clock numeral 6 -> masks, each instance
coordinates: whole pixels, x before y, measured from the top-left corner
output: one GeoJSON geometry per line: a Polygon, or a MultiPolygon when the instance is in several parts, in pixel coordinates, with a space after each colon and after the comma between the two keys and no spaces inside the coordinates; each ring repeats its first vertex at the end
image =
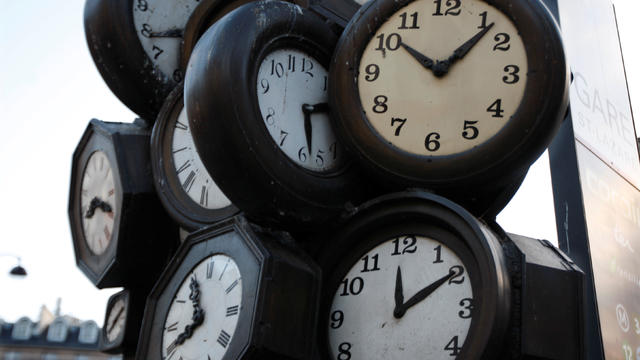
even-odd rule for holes
{"type": "Polygon", "coordinates": [[[473,304],[473,300],[470,298],[464,298],[466,299],[462,299],[459,303],[459,305],[463,307],[463,310],[459,311],[458,314],[459,318],[467,319],[472,317],[472,311],[474,308],[473,304]],[[465,310],[469,310],[466,313],[465,310]]]}
{"type": "Polygon", "coordinates": [[[443,350],[447,350],[451,351],[450,356],[456,356],[461,352],[462,348],[458,344],[458,336],[454,336],[446,345],[443,350]]]}
{"type": "Polygon", "coordinates": [[[350,351],[352,346],[351,344],[347,342],[342,342],[338,347],[338,351],[339,353],[337,357],[338,360],[347,360],[351,359],[351,355],[350,351]]]}
{"type": "Polygon", "coordinates": [[[350,282],[348,278],[346,278],[340,283],[342,286],[342,291],[339,296],[357,295],[361,293],[363,289],[364,285],[364,280],[360,277],[355,277],[350,282]]]}
{"type": "Polygon", "coordinates": [[[365,80],[371,82],[375,81],[378,77],[380,72],[379,67],[377,64],[370,64],[365,67],[365,71],[367,75],[365,76],[365,80]]]}
{"type": "Polygon", "coordinates": [[[330,327],[333,329],[337,329],[341,327],[343,323],[344,319],[344,314],[341,310],[337,310],[333,312],[332,311],[331,317],[332,323],[331,321],[330,327]]]}
{"type": "Polygon", "coordinates": [[[374,105],[372,109],[374,113],[385,113],[388,109],[388,107],[386,103],[388,100],[387,96],[381,95],[379,95],[374,98],[374,105]]]}
{"type": "Polygon", "coordinates": [[[425,139],[425,148],[429,151],[433,152],[437,151],[440,147],[440,144],[438,140],[440,139],[440,135],[436,132],[431,132],[433,133],[429,133],[425,139]]]}
{"type": "Polygon", "coordinates": [[[308,157],[306,149],[308,148],[304,147],[301,147],[303,148],[300,148],[298,153],[298,157],[301,162],[305,162],[307,161],[308,157]]]}
{"type": "Polygon", "coordinates": [[[472,126],[477,123],[479,122],[477,121],[469,121],[465,120],[462,135],[465,139],[469,139],[469,140],[477,138],[479,132],[477,128],[478,127],[472,126]]]}

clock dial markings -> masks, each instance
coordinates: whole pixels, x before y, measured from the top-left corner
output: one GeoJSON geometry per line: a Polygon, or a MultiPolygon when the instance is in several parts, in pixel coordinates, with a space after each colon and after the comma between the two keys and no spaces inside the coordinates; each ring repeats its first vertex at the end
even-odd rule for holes
{"type": "Polygon", "coordinates": [[[110,242],[114,224],[113,220],[115,214],[114,201],[108,202],[102,199],[114,198],[115,192],[115,184],[109,160],[104,152],[100,151],[95,151],[89,156],[82,179],[81,198],[82,224],[85,238],[91,252],[97,255],[103,254],[110,242]]]}
{"type": "Polygon", "coordinates": [[[224,348],[226,348],[229,343],[231,336],[226,331],[222,330],[221,331],[217,339],[217,343],[221,345],[224,348]]]}

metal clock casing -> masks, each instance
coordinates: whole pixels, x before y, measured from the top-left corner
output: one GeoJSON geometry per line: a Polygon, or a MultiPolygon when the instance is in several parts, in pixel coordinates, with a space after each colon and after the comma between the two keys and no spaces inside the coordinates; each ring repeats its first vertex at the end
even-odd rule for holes
{"type": "MultiPolygon", "coordinates": [[[[149,161],[149,145],[150,129],[143,120],[132,123],[110,123],[92,119],[74,151],[72,166],[69,196],[68,213],[77,265],[89,279],[99,288],[124,286],[130,284],[153,281],[177,244],[177,228],[167,216],[158,200],[152,181],[152,176],[149,161]],[[112,197],[90,195],[95,204],[86,206],[83,184],[86,180],[87,166],[95,153],[104,155],[104,167],[108,162],[114,189],[107,189],[108,194],[113,193],[112,197]],[[112,225],[95,231],[104,231],[106,245],[97,252],[91,248],[86,235],[84,222],[89,218],[109,213],[113,214],[112,225]]],[[[90,166],[100,167],[99,163],[90,166]]],[[[104,180],[97,179],[98,184],[104,180]]]]}
{"type": "Polygon", "coordinates": [[[128,107],[134,112],[150,122],[154,121],[167,95],[183,79],[185,67],[192,49],[201,33],[220,16],[248,0],[233,1],[223,0],[86,0],[84,12],[84,24],[87,43],[97,68],[112,92],[128,107]]]}
{"type": "Polygon", "coordinates": [[[170,353],[179,355],[182,346],[194,356],[214,358],[214,350],[223,360],[263,358],[267,357],[301,359],[310,359],[315,336],[320,278],[318,266],[296,248],[292,239],[285,233],[276,233],[265,230],[249,223],[242,216],[236,216],[191,234],[182,245],[148,297],[136,359],[163,359],[170,353]],[[194,289],[198,290],[198,299],[205,299],[214,292],[222,298],[210,303],[204,300],[196,304],[204,315],[200,324],[192,326],[192,335],[182,335],[186,339],[180,344],[163,344],[163,337],[169,334],[188,332],[185,325],[196,324],[190,319],[197,309],[192,300],[175,297],[180,293],[195,295],[194,289]],[[208,317],[215,317],[215,311],[222,312],[221,318],[237,317],[234,330],[223,328],[219,329],[210,337],[203,337],[197,332],[210,331],[219,324],[208,323],[208,317]],[[175,315],[168,316],[172,307],[194,305],[194,311],[185,312],[186,318],[182,322],[176,320],[175,315]],[[235,270],[233,278],[225,278],[224,264],[207,264],[211,259],[218,262],[217,258],[225,258],[227,262],[233,261],[235,270]],[[238,303],[219,305],[232,294],[240,297],[238,303]],[[183,300],[188,303],[179,305],[183,300]]]}
{"type": "Polygon", "coordinates": [[[135,352],[135,347],[137,343],[147,292],[136,289],[124,289],[109,298],[106,309],[104,323],[100,333],[100,351],[115,354],[133,355],[135,352]]]}
{"type": "Polygon", "coordinates": [[[205,165],[220,187],[233,203],[255,221],[265,224],[303,228],[323,222],[339,213],[349,201],[358,201],[366,188],[358,179],[358,172],[337,140],[332,140],[333,132],[327,118],[328,107],[320,95],[325,96],[328,78],[321,77],[336,40],[330,28],[316,15],[296,5],[278,1],[249,3],[228,14],[205,33],[198,43],[190,60],[185,81],[185,103],[195,143],[205,165]],[[271,95],[278,88],[280,101],[273,101],[271,95]],[[244,36],[237,38],[237,29],[243,29],[244,36]],[[328,157],[337,158],[330,166],[328,157]]]}
{"type": "Polygon", "coordinates": [[[194,144],[184,106],[183,87],[182,82],[171,93],[167,98],[154,125],[151,137],[151,162],[154,178],[154,182],[159,198],[170,216],[184,228],[190,232],[237,214],[239,210],[230,202],[218,187],[205,168],[194,144]]]}
{"type": "Polygon", "coordinates": [[[332,60],[330,88],[330,100],[334,110],[336,131],[344,142],[372,172],[398,188],[410,186],[426,187],[450,195],[473,186],[479,188],[523,173],[548,145],[559,126],[567,106],[568,70],[558,26],[545,6],[538,1],[477,0],[472,2],[450,1],[405,0],[396,2],[379,0],[366,3],[352,19],[342,35],[332,60]],[[513,100],[508,111],[506,101],[492,98],[474,108],[482,119],[464,117],[450,121],[443,120],[448,114],[471,109],[473,104],[456,96],[471,88],[485,87],[474,98],[478,98],[492,89],[502,89],[500,94],[516,93],[510,86],[523,85],[522,101],[513,100]],[[494,56],[517,51],[516,43],[521,37],[526,59],[520,73],[510,58],[504,64],[488,58],[473,64],[474,56],[494,56]],[[421,90],[410,91],[416,98],[424,94],[425,98],[408,107],[397,93],[388,93],[388,87],[412,89],[416,86],[421,87],[427,80],[434,93],[428,96],[421,90]],[[469,34],[461,34],[457,40],[445,42],[441,38],[458,32],[456,18],[472,16],[467,25],[469,34]],[[396,70],[404,76],[385,80],[383,76],[392,62],[402,63],[396,70]],[[362,55],[378,51],[383,56],[380,64],[363,62],[362,55]],[[454,91],[443,99],[438,98],[440,88],[450,78],[457,83],[448,90],[454,91]],[[484,126],[494,126],[498,120],[503,124],[492,130],[492,135],[476,143],[468,142],[481,138],[484,126]],[[429,49],[423,43],[403,39],[410,34],[422,34],[422,39],[433,39],[429,49]],[[452,30],[426,33],[421,32],[437,22],[445,28],[450,22],[452,30]],[[428,54],[433,45],[453,53],[449,58],[436,52],[428,54]],[[467,14],[472,3],[487,9],[473,16],[467,14]],[[477,80],[495,70],[499,72],[488,84],[477,80]],[[413,106],[420,109],[419,116],[408,116],[403,113],[413,106]],[[513,33],[493,25],[499,16],[505,29],[513,24],[513,33]],[[453,126],[446,134],[432,124],[453,126]],[[361,99],[361,90],[368,87],[373,93],[361,99]],[[437,102],[448,104],[449,108],[436,108],[437,102]],[[410,143],[407,137],[420,138],[418,143],[410,143]],[[514,85],[516,75],[520,83],[514,85]]]}
{"type": "Polygon", "coordinates": [[[319,260],[325,276],[320,314],[319,350],[322,357],[328,359],[401,359],[417,354],[421,356],[465,359],[470,358],[495,359],[500,353],[510,324],[512,299],[508,261],[502,250],[499,237],[465,210],[453,202],[433,194],[418,190],[386,195],[366,203],[356,209],[343,228],[330,235],[332,240],[319,260]],[[388,343],[400,335],[404,341],[388,343]],[[449,327],[452,323],[463,327],[457,330],[449,327]],[[437,336],[444,337],[439,343],[432,343],[437,336]],[[387,286],[371,288],[376,282],[387,286]],[[419,340],[408,335],[422,334],[419,340]]]}

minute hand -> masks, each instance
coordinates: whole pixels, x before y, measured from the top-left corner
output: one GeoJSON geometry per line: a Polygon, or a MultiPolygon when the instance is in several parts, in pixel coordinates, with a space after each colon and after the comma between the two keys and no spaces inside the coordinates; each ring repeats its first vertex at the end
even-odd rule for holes
{"type": "Polygon", "coordinates": [[[449,273],[421,290],[413,296],[405,303],[398,309],[399,313],[403,314],[411,307],[415,305],[420,302],[426,298],[437,289],[444,283],[457,273],[450,271],[449,273]]]}
{"type": "Polygon", "coordinates": [[[455,62],[463,58],[482,38],[494,25],[496,23],[491,23],[475,35],[470,39],[457,48],[451,56],[447,60],[449,67],[455,62]]]}

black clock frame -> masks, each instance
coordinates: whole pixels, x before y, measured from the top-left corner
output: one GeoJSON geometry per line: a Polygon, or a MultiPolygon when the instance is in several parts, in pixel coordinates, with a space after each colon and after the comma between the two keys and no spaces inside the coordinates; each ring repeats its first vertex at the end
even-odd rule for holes
{"type": "Polygon", "coordinates": [[[239,209],[232,204],[221,209],[209,209],[201,207],[186,194],[175,171],[172,146],[175,125],[184,105],[183,100],[183,86],[181,82],[168,96],[162,108],[154,125],[151,137],[151,162],[154,178],[154,184],[162,204],[171,217],[188,231],[192,231],[230,217],[238,213],[239,209]]]}
{"type": "Polygon", "coordinates": [[[162,333],[171,302],[180,286],[193,268],[206,258],[218,254],[229,256],[236,262],[242,278],[242,303],[236,329],[221,360],[275,358],[308,359],[311,355],[316,329],[318,298],[320,286],[320,271],[316,264],[293,246],[293,240],[284,233],[274,233],[252,225],[241,216],[236,216],[189,235],[163,273],[148,297],[136,356],[139,360],[162,359],[162,333]]]}
{"type": "Polygon", "coordinates": [[[179,62],[181,73],[168,77],[155,67],[143,48],[138,39],[133,17],[134,0],[86,0],[84,12],[84,23],[86,39],[89,49],[98,70],[111,91],[131,110],[149,122],[153,122],[169,93],[183,78],[186,64],[194,43],[216,16],[225,11],[229,11],[229,5],[234,1],[228,0],[205,0],[193,10],[184,31],[179,62]]]}
{"type": "Polygon", "coordinates": [[[231,12],[204,34],[193,52],[185,80],[185,99],[195,143],[205,165],[216,182],[232,202],[256,221],[278,226],[288,225],[290,230],[324,222],[344,209],[344,204],[353,199],[359,199],[365,188],[358,181],[358,176],[350,161],[334,172],[320,173],[305,169],[288,158],[270,136],[262,118],[257,99],[256,78],[262,59],[275,49],[289,47],[301,50],[326,65],[337,39],[328,26],[315,14],[290,3],[274,1],[247,4],[231,12]],[[242,29],[243,37],[237,37],[237,29],[242,29]]]}
{"type": "Polygon", "coordinates": [[[380,136],[366,118],[365,111],[359,99],[358,76],[361,55],[378,28],[394,14],[414,0],[400,0],[396,1],[376,0],[363,5],[349,23],[340,39],[335,51],[330,74],[330,102],[337,134],[370,170],[401,188],[407,186],[419,186],[434,189],[445,189],[451,193],[471,185],[486,184],[506,175],[524,172],[540,155],[549,144],[563,120],[568,103],[569,70],[565,57],[559,28],[550,12],[540,1],[482,0],[500,10],[513,22],[524,42],[528,64],[527,83],[522,101],[515,113],[502,130],[484,143],[467,151],[458,154],[443,156],[415,155],[398,148],[380,136]]]}
{"type": "Polygon", "coordinates": [[[125,289],[112,295],[108,300],[105,313],[104,324],[100,332],[100,338],[99,347],[101,352],[116,354],[133,355],[135,352],[135,347],[137,343],[146,297],[148,291],[139,291],[135,289],[125,289]],[[121,298],[125,304],[125,315],[124,328],[117,338],[112,341],[109,341],[106,333],[107,329],[107,322],[112,308],[121,298]]]}
{"type": "Polygon", "coordinates": [[[178,241],[178,229],[165,213],[153,188],[151,170],[149,166],[149,144],[150,130],[143,121],[131,124],[121,123],[108,123],[93,118],[85,131],[73,155],[68,208],[68,213],[77,265],[95,286],[99,288],[124,286],[147,282],[155,278],[174,250],[178,241]],[[104,152],[110,162],[114,180],[116,199],[115,205],[116,211],[110,243],[102,254],[96,255],[89,248],[84,235],[81,210],[80,195],[85,168],[91,155],[98,150],[104,152]]]}
{"type": "Polygon", "coordinates": [[[344,227],[331,236],[332,240],[320,257],[320,263],[324,276],[320,314],[319,351],[323,358],[330,359],[328,333],[330,311],[334,295],[345,275],[366,253],[380,244],[402,235],[421,235],[432,238],[453,250],[464,263],[472,285],[474,301],[473,318],[463,348],[457,359],[496,359],[502,350],[503,342],[510,324],[511,314],[511,287],[507,260],[503,253],[500,240],[490,229],[457,204],[439,196],[423,191],[413,190],[404,192],[388,194],[370,201],[357,208],[344,227]]]}

